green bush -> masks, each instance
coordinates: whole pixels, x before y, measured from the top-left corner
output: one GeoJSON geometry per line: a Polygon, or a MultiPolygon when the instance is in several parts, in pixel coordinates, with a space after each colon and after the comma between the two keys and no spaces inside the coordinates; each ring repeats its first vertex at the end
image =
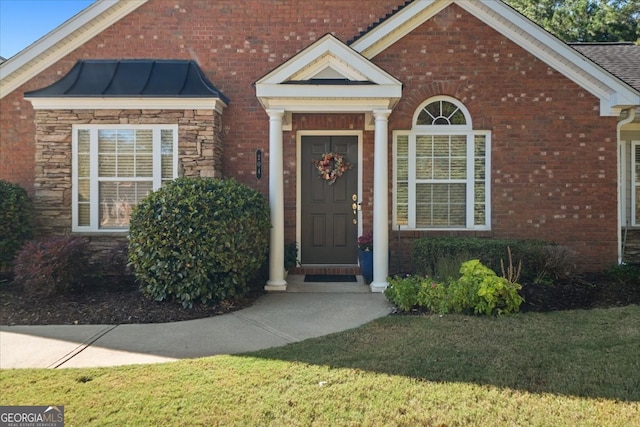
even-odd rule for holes
{"type": "Polygon", "coordinates": [[[247,283],[257,272],[265,260],[268,250],[270,225],[268,204],[260,193],[233,180],[224,180],[209,178],[179,178],[148,196],[133,210],[130,223],[129,260],[143,293],[156,300],[175,299],[190,308],[194,303],[213,304],[243,296],[247,291],[247,283]]]}
{"type": "Polygon", "coordinates": [[[450,298],[448,294],[448,288],[447,284],[425,278],[421,284],[418,296],[418,305],[434,313],[445,314],[450,311],[450,298]]]}
{"type": "Polygon", "coordinates": [[[67,236],[58,236],[42,242],[32,241],[26,242],[18,253],[14,263],[14,283],[23,287],[26,294],[34,296],[47,296],[55,294],[65,294],[75,291],[81,290],[84,286],[85,277],[91,268],[89,262],[89,245],[87,240],[81,237],[67,236]]]}
{"type": "Polygon", "coordinates": [[[627,264],[620,264],[607,268],[604,272],[606,276],[614,280],[618,283],[626,285],[626,284],[633,285],[640,285],[640,266],[627,264]]]}
{"type": "Polygon", "coordinates": [[[401,310],[404,311],[409,311],[415,307],[419,306],[419,293],[423,278],[418,276],[404,276],[406,277],[395,276],[389,280],[389,284],[385,290],[384,293],[388,300],[401,310]]]}
{"type": "Polygon", "coordinates": [[[389,301],[402,311],[407,311],[421,307],[435,313],[445,314],[452,312],[493,315],[513,313],[518,311],[523,299],[517,292],[522,288],[519,284],[511,282],[503,277],[498,277],[495,272],[483,265],[477,260],[470,260],[461,265],[459,279],[441,282],[420,275],[397,276],[390,279],[385,294],[389,301]]]}
{"type": "Polygon", "coordinates": [[[416,274],[433,274],[444,261],[459,259],[462,254],[467,259],[477,259],[494,271],[501,271],[501,260],[506,262],[508,255],[507,247],[510,247],[515,265],[522,261],[521,281],[532,282],[538,279],[556,273],[550,271],[550,258],[554,258],[559,252],[549,250],[548,247],[558,247],[554,243],[536,240],[503,240],[483,238],[463,237],[430,237],[413,240],[412,248],[412,261],[416,269],[416,274]]]}
{"type": "Polygon", "coordinates": [[[448,291],[452,310],[456,312],[468,312],[472,310],[475,314],[484,314],[488,315],[513,313],[518,311],[523,299],[517,292],[523,287],[516,283],[511,283],[503,277],[498,277],[494,271],[485,266],[478,260],[471,260],[462,264],[460,272],[462,277],[450,285],[448,291]]]}
{"type": "Polygon", "coordinates": [[[405,276],[396,276],[389,279],[389,285],[385,290],[385,295],[389,301],[402,311],[409,311],[415,308],[425,308],[432,312],[444,314],[450,311],[447,305],[447,289],[446,285],[430,278],[427,276],[407,275],[405,276]]]}
{"type": "Polygon", "coordinates": [[[9,265],[24,242],[30,239],[32,234],[31,217],[31,202],[26,191],[19,185],[0,180],[0,271],[9,265]]]}

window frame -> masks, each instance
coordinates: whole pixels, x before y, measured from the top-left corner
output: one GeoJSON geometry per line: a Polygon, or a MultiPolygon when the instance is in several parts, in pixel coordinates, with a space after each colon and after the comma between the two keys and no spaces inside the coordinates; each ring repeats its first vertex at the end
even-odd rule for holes
{"type": "Polygon", "coordinates": [[[72,126],[72,232],[121,233],[129,233],[129,227],[108,228],[100,226],[100,211],[99,186],[101,182],[109,182],[122,181],[122,178],[104,177],[99,177],[98,132],[104,130],[152,130],[152,159],[153,164],[152,178],[142,177],[127,177],[127,181],[147,182],[151,180],[153,192],[162,186],[162,150],[161,139],[162,131],[171,131],[173,137],[172,152],[172,180],[178,177],[178,124],[77,124],[72,126]],[[89,203],[90,218],[88,227],[79,225],[79,192],[80,188],[79,181],[79,132],[85,130],[89,132],[89,194],[91,195],[89,203]]]}
{"type": "Polygon", "coordinates": [[[467,231],[491,230],[491,130],[473,130],[471,118],[469,113],[465,106],[455,99],[447,96],[435,96],[422,103],[416,110],[413,117],[413,125],[411,130],[397,130],[393,132],[393,223],[401,230],[467,231]],[[439,227],[433,226],[425,227],[417,225],[417,195],[416,186],[420,183],[464,183],[466,187],[466,211],[464,227],[449,226],[439,227]],[[417,179],[417,137],[422,136],[466,136],[466,179],[417,179]],[[443,101],[452,103],[464,113],[466,121],[466,125],[417,125],[417,120],[422,110],[431,103],[443,101]],[[485,192],[484,196],[485,224],[475,224],[475,210],[476,204],[475,191],[476,187],[475,168],[476,159],[475,152],[476,136],[483,136],[485,140],[485,173],[484,180],[485,192]],[[406,137],[408,145],[407,162],[408,188],[407,203],[407,224],[398,224],[398,182],[398,162],[399,158],[398,147],[398,137],[406,137]]]}

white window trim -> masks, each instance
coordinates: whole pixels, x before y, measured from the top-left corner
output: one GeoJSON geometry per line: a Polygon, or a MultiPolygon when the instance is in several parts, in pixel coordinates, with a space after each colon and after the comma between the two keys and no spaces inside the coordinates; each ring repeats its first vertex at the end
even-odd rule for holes
{"type": "Polygon", "coordinates": [[[460,131],[470,131],[473,129],[471,116],[465,105],[461,103],[456,99],[448,96],[436,96],[428,99],[419,106],[414,113],[412,121],[412,130],[417,131],[419,130],[428,131],[442,132],[445,127],[447,132],[460,131]],[[461,110],[465,117],[466,121],[466,125],[418,125],[417,121],[420,114],[425,107],[429,104],[440,101],[445,101],[453,104],[461,110]]]}
{"type": "MultiPolygon", "coordinates": [[[[128,228],[100,228],[99,221],[100,202],[97,196],[99,192],[98,159],[97,147],[98,135],[98,130],[152,130],[153,134],[153,190],[158,190],[162,186],[161,167],[161,130],[170,130],[173,134],[173,157],[172,172],[174,180],[178,173],[178,125],[142,124],[90,124],[86,125],[72,125],[72,232],[122,233],[128,233],[128,228]],[[80,130],[88,130],[90,134],[90,192],[91,196],[90,209],[90,226],[78,226],[79,217],[78,208],[79,197],[78,192],[79,187],[78,178],[78,134],[80,130]]],[[[132,178],[130,180],[148,181],[148,179],[132,178]]],[[[117,182],[122,179],[112,179],[117,182]]],[[[110,179],[102,179],[107,182],[110,179]]]]}
{"type": "Polygon", "coordinates": [[[630,176],[631,198],[631,209],[630,213],[631,219],[631,225],[635,227],[640,226],[640,221],[637,220],[636,213],[637,207],[640,200],[637,200],[636,193],[637,188],[640,187],[640,182],[636,181],[636,169],[640,163],[640,159],[636,158],[636,147],[640,146],[640,141],[632,141],[631,146],[631,168],[629,178],[630,176]]]}

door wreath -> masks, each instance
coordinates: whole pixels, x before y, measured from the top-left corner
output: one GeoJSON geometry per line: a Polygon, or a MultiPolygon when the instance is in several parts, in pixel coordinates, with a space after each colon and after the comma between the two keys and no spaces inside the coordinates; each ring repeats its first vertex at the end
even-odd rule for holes
{"type": "Polygon", "coordinates": [[[327,181],[330,186],[340,177],[345,173],[345,171],[352,168],[352,164],[346,160],[343,155],[331,152],[323,154],[321,159],[317,160],[317,159],[312,160],[314,167],[318,170],[320,179],[327,181]]]}

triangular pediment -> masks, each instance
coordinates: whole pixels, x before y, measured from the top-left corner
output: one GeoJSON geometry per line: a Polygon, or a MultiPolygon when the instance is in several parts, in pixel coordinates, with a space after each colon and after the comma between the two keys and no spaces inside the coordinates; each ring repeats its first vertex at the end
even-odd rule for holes
{"type": "Polygon", "coordinates": [[[594,63],[585,60],[584,56],[503,2],[494,0],[414,0],[365,33],[358,37],[348,45],[366,58],[372,59],[449,6],[455,4],[486,24],[600,99],[602,115],[617,116],[622,108],[638,105],[640,98],[638,91],[594,63]]]}
{"type": "Polygon", "coordinates": [[[348,100],[352,106],[342,105],[348,111],[361,110],[367,101],[380,108],[392,108],[401,97],[402,83],[336,38],[332,34],[328,34],[270,72],[255,83],[257,96],[265,108],[283,108],[308,111],[320,111],[328,106],[327,100],[348,100]],[[295,107],[303,104],[307,107],[295,107]]]}

